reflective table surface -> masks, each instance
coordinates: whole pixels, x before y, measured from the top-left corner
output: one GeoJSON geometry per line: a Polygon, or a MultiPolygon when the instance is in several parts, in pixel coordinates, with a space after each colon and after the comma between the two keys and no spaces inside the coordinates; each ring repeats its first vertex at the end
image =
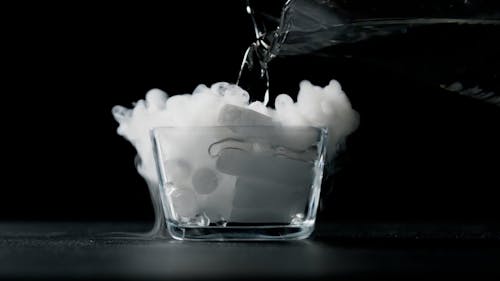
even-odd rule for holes
{"type": "Polygon", "coordinates": [[[69,279],[176,280],[228,280],[241,279],[256,280],[265,279],[294,280],[298,279],[315,280],[323,279],[336,280],[410,279],[500,280],[500,228],[489,225],[427,224],[392,224],[320,223],[312,238],[300,241],[276,242],[186,242],[167,239],[162,240],[111,238],[101,237],[98,233],[114,231],[125,231],[140,232],[148,229],[148,223],[103,223],[56,223],[2,222],[0,226],[0,279],[31,279],[40,280],[69,279]]]}

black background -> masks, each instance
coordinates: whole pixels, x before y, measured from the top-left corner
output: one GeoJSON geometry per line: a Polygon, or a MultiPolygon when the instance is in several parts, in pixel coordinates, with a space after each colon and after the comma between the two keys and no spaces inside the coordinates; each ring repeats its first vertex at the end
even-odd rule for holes
{"type": "MultiPolygon", "coordinates": [[[[140,2],[107,4],[73,1],[69,3],[19,3],[14,6],[2,4],[2,103],[2,180],[0,200],[0,220],[151,220],[153,215],[146,185],[136,172],[133,161],[135,151],[131,145],[115,133],[117,125],[111,115],[111,107],[117,104],[129,106],[152,88],[160,88],[170,94],[189,93],[201,82],[208,85],[220,81],[235,82],[244,51],[253,39],[253,31],[242,1],[179,1],[152,4],[140,2]]],[[[339,80],[361,114],[361,128],[350,141],[350,151],[345,157],[345,172],[335,179],[335,188],[326,204],[330,208],[319,216],[337,219],[425,221],[432,220],[497,220],[500,212],[496,195],[499,183],[495,182],[498,164],[498,109],[465,98],[433,93],[420,94],[419,86],[412,85],[403,97],[399,91],[406,80],[390,88],[376,87],[381,79],[398,76],[398,71],[367,70],[345,63],[330,73],[318,78],[318,82],[325,84],[331,77],[339,80]],[[428,130],[428,134],[413,138],[417,130],[428,130]],[[353,75],[359,75],[366,79],[352,79],[353,75]],[[416,116],[424,107],[426,114],[416,116]]],[[[312,60],[293,65],[286,65],[275,76],[275,86],[292,93],[297,87],[297,82],[322,71],[321,66],[312,60]]]]}
{"type": "Polygon", "coordinates": [[[0,199],[0,218],[18,220],[137,220],[153,218],[147,188],[141,177],[137,175],[133,160],[135,151],[129,143],[116,134],[117,124],[110,115],[112,106],[118,104],[130,106],[152,88],[160,88],[171,94],[189,93],[200,83],[210,84],[219,81],[236,81],[242,55],[252,39],[251,27],[242,1],[226,1],[218,3],[178,1],[174,3],[122,3],[106,4],[82,1],[67,3],[24,3],[17,5],[5,5],[1,10],[5,20],[3,45],[8,48],[2,51],[5,71],[2,78],[3,116],[3,181],[0,199]]]}

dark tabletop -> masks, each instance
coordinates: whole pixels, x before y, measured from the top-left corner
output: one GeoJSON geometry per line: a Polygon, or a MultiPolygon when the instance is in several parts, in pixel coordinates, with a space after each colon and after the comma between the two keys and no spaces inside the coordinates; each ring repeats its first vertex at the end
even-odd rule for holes
{"type": "Polygon", "coordinates": [[[423,279],[433,278],[448,279],[485,279],[500,280],[500,249],[498,232],[485,226],[466,226],[468,235],[464,235],[464,226],[439,226],[431,227],[423,225],[375,225],[321,224],[311,239],[288,242],[186,242],[167,239],[158,240],[138,239],[110,239],[95,234],[110,231],[146,231],[149,225],[141,223],[1,223],[0,228],[0,279],[114,279],[165,280],[208,279],[216,280],[240,278],[251,279],[322,279],[341,280],[386,278],[423,279]],[[438,233],[448,232],[448,236],[438,233]]]}

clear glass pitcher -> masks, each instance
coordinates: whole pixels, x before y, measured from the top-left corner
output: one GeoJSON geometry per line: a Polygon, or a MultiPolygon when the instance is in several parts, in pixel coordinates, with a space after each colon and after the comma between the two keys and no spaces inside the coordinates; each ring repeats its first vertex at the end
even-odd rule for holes
{"type": "Polygon", "coordinates": [[[383,64],[385,68],[404,68],[402,74],[417,76],[442,88],[499,104],[498,90],[498,57],[495,52],[498,48],[498,42],[494,42],[500,31],[500,3],[493,1],[456,0],[436,1],[355,1],[315,0],[291,0],[282,2],[283,6],[255,1],[247,1],[247,12],[251,15],[254,26],[256,40],[248,49],[243,62],[239,83],[251,91],[264,93],[275,80],[268,75],[279,74],[278,61],[287,57],[304,56],[321,62],[319,66],[323,72],[325,65],[330,64],[334,71],[336,60],[351,59],[355,62],[361,61],[366,64],[383,64]],[[275,66],[278,70],[271,70],[275,66]]]}

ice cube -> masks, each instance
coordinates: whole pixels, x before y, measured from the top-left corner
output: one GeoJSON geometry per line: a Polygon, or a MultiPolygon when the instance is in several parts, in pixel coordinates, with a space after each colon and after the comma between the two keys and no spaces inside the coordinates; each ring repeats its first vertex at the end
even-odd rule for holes
{"type": "Polygon", "coordinates": [[[317,128],[311,127],[297,127],[275,126],[261,126],[257,127],[244,127],[240,129],[237,132],[242,139],[268,143],[277,147],[281,146],[294,151],[303,151],[308,149],[317,144],[319,137],[319,132],[317,128]]]}
{"type": "Polygon", "coordinates": [[[183,221],[188,220],[192,218],[197,215],[198,211],[198,204],[195,192],[191,189],[186,187],[175,187],[168,190],[168,195],[172,210],[177,219],[183,221]]]}
{"type": "Polygon", "coordinates": [[[274,222],[279,223],[290,222],[297,213],[303,213],[306,208],[310,192],[310,186],[296,186],[284,185],[255,178],[239,177],[236,183],[235,192],[230,220],[234,222],[247,223],[253,222],[270,223],[274,222]]]}
{"type": "Polygon", "coordinates": [[[209,155],[214,157],[219,156],[222,150],[227,149],[236,149],[245,151],[249,152],[262,153],[266,153],[282,157],[287,157],[287,158],[305,161],[314,161],[317,156],[318,152],[315,147],[311,147],[306,150],[299,150],[299,151],[283,146],[276,146],[269,143],[257,141],[246,141],[229,138],[214,143],[209,146],[209,155]]]}
{"type": "Polygon", "coordinates": [[[318,129],[313,127],[291,127],[283,126],[273,121],[271,117],[260,113],[256,111],[233,105],[228,104],[223,106],[219,114],[219,124],[227,126],[239,126],[230,128],[235,133],[237,138],[253,141],[257,140],[261,142],[266,142],[276,146],[283,146],[295,150],[304,151],[318,142],[318,129]]]}
{"type": "Polygon", "coordinates": [[[289,149],[297,151],[303,151],[307,150],[316,145],[319,139],[319,129],[312,127],[279,127],[275,132],[273,136],[270,141],[271,141],[273,145],[282,146],[289,149]]]}
{"type": "Polygon", "coordinates": [[[213,192],[217,189],[218,185],[218,179],[217,175],[215,171],[207,167],[203,167],[196,170],[193,175],[192,180],[192,184],[196,192],[199,194],[207,195],[213,192]]]}
{"type": "Polygon", "coordinates": [[[235,189],[235,193],[233,201],[233,207],[238,208],[260,208],[284,210],[299,205],[304,207],[308,199],[311,185],[288,185],[267,181],[259,178],[239,177],[236,182],[235,189]]]}
{"type": "MultiPolygon", "coordinates": [[[[225,216],[221,213],[221,209],[219,205],[215,204],[213,204],[213,202],[209,202],[212,204],[207,204],[207,202],[206,201],[204,205],[200,211],[202,211],[205,215],[205,216],[209,218],[211,223],[218,225],[223,225],[227,224],[227,220],[230,216],[225,216]]],[[[219,203],[223,203],[225,202],[221,202],[219,203]]]]}
{"type": "Polygon", "coordinates": [[[313,127],[299,127],[281,126],[280,124],[273,122],[271,118],[267,116],[254,111],[231,105],[225,105],[219,115],[219,122],[221,125],[234,126],[229,128],[235,135],[232,137],[254,142],[264,142],[276,146],[281,146],[298,151],[303,151],[308,149],[317,144],[319,137],[319,132],[317,128],[313,127]]]}
{"type": "Polygon", "coordinates": [[[229,148],[243,150],[248,151],[252,151],[254,148],[254,144],[252,143],[234,139],[228,138],[214,143],[209,146],[209,155],[212,156],[218,156],[221,152],[223,150],[229,148]]]}
{"type": "Polygon", "coordinates": [[[216,172],[218,180],[218,187],[212,193],[205,195],[198,194],[198,196],[200,211],[203,211],[209,217],[211,221],[215,223],[222,220],[227,220],[230,216],[233,203],[234,193],[234,189],[236,178],[232,176],[216,172]]]}
{"type": "Polygon", "coordinates": [[[183,159],[173,159],[164,161],[164,165],[167,181],[172,183],[179,184],[186,183],[190,177],[192,170],[190,163],[183,159]]]}
{"type": "Polygon", "coordinates": [[[314,174],[313,168],[314,164],[310,162],[306,162],[282,157],[275,157],[270,154],[261,154],[251,153],[236,149],[227,148],[222,150],[219,157],[216,161],[216,166],[217,170],[223,173],[236,176],[243,176],[249,178],[260,178],[264,180],[286,185],[301,186],[307,186],[311,185],[314,174]]]}
{"type": "Polygon", "coordinates": [[[257,126],[255,125],[264,126],[272,126],[274,123],[271,117],[265,115],[255,111],[241,107],[230,104],[225,104],[222,108],[219,114],[218,120],[221,125],[230,126],[257,126]]]}

